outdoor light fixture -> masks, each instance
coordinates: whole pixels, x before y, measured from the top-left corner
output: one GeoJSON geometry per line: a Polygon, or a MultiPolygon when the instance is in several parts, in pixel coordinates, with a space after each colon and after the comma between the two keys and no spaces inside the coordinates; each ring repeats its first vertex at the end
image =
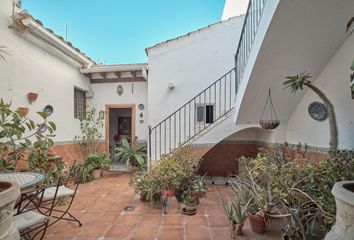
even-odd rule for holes
{"type": "Polygon", "coordinates": [[[172,90],[173,88],[174,90],[175,84],[173,82],[169,82],[168,84],[168,88],[172,90]]]}
{"type": "Polygon", "coordinates": [[[117,92],[120,97],[123,93],[123,89],[124,90],[122,86],[120,84],[117,88],[117,92]]]}

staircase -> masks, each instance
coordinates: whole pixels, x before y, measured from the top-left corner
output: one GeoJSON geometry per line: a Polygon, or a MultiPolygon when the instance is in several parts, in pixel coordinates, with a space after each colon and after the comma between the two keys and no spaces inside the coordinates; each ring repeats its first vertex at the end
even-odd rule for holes
{"type": "Polygon", "coordinates": [[[226,73],[174,112],[168,116],[155,126],[149,128],[149,143],[148,147],[150,160],[159,160],[162,155],[169,154],[180,147],[191,143],[231,115],[239,86],[240,86],[244,70],[247,64],[247,61],[251,51],[266,0],[250,0],[247,11],[238,45],[237,51],[235,55],[235,67],[226,73]]]}

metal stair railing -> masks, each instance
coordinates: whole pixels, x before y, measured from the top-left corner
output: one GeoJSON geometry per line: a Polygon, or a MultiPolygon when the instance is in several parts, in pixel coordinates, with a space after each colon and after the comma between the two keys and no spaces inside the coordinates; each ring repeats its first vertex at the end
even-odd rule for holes
{"type": "Polygon", "coordinates": [[[159,160],[161,155],[171,153],[176,149],[186,144],[196,136],[220,120],[230,112],[233,108],[237,93],[244,73],[260,22],[266,0],[250,0],[245,17],[235,57],[235,67],[229,71],[190,100],[174,112],[153,127],[149,126],[148,153],[150,160],[159,160]]]}
{"type": "Polygon", "coordinates": [[[149,155],[150,159],[159,160],[162,154],[168,154],[179,147],[184,145],[191,139],[216,122],[231,110],[234,105],[235,91],[233,91],[235,82],[235,69],[233,68],[186,103],[159,123],[154,127],[149,127],[149,155]]]}

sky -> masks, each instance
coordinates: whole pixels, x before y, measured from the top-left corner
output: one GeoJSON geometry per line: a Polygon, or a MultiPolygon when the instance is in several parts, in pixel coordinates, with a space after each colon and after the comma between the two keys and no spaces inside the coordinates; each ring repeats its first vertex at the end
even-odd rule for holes
{"type": "Polygon", "coordinates": [[[109,64],[140,63],[147,61],[145,49],[156,44],[201,28],[213,23],[220,21],[225,0],[55,0],[22,0],[22,9],[27,10],[33,17],[42,21],[45,27],[52,29],[58,35],[65,37],[65,25],[67,25],[67,38],[72,44],[94,60],[109,64]]]}

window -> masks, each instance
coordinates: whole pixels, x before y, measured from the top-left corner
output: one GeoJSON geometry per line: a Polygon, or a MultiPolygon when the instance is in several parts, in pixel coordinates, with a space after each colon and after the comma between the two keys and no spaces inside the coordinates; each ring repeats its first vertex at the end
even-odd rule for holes
{"type": "Polygon", "coordinates": [[[74,117],[77,118],[81,118],[85,116],[86,108],[86,102],[85,91],[79,90],[81,89],[74,88],[74,117]]]}
{"type": "Polygon", "coordinates": [[[196,116],[198,124],[199,123],[203,123],[210,124],[214,122],[214,106],[212,105],[201,105],[197,106],[196,116]]]}

